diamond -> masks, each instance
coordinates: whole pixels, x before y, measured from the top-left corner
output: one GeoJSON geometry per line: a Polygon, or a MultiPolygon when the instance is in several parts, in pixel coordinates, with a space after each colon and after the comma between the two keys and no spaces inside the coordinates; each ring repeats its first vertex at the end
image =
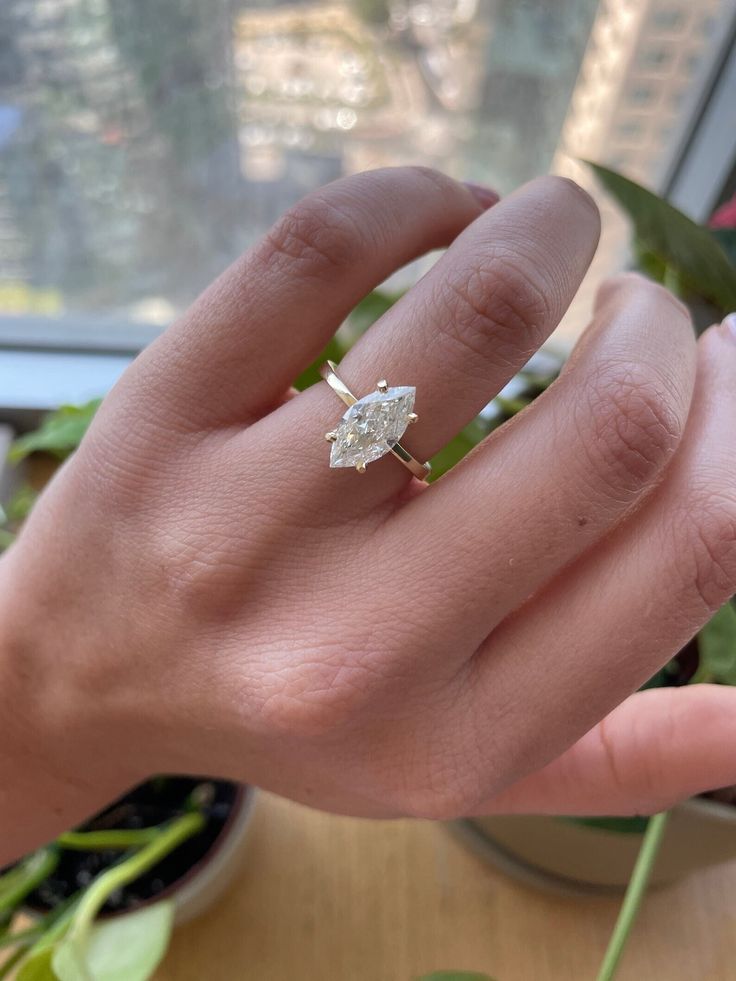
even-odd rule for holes
{"type": "Polygon", "coordinates": [[[387,454],[401,438],[407,428],[414,405],[416,388],[408,386],[388,388],[385,392],[375,391],[355,402],[344,414],[335,432],[337,437],[332,444],[329,467],[354,467],[372,462],[387,454]]]}

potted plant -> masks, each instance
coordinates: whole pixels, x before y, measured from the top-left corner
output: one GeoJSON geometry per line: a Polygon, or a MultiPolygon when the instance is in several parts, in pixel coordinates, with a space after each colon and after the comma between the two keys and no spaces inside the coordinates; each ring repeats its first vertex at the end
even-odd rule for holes
{"type": "Polygon", "coordinates": [[[220,895],[232,877],[234,855],[240,848],[248,821],[253,791],[233,782],[174,776],[156,778],[135,788],[76,829],[67,833],[0,873],[0,977],[6,977],[16,968],[18,981],[120,981],[146,981],[165,954],[173,924],[195,917],[220,895]]]}
{"type": "MultiPolygon", "coordinates": [[[[246,835],[254,792],[250,787],[229,781],[190,776],[159,776],[136,787],[82,824],[0,872],[0,979],[15,971],[18,981],[143,981],[150,977],[166,951],[173,926],[199,915],[224,892],[237,866],[234,862],[246,835]]],[[[38,451],[62,460],[76,449],[99,404],[99,400],[80,407],[64,407],[46,418],[40,428],[19,438],[11,447],[10,458],[18,462],[38,451]]],[[[0,551],[12,542],[15,527],[32,508],[37,492],[30,484],[23,484],[14,496],[0,522],[0,551]]]]}

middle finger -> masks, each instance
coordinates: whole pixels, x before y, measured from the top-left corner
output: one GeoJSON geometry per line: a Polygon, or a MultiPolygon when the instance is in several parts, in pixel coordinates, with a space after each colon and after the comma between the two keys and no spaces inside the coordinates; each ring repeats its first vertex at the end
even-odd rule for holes
{"type": "MultiPolygon", "coordinates": [[[[434,454],[490,401],[555,328],[574,295],[594,253],[599,233],[599,214],[588,194],[566,179],[547,177],[535,180],[507,198],[463,232],[427,275],[366,333],[342,361],[339,374],[358,398],[374,389],[379,378],[386,378],[390,385],[411,385],[417,388],[416,411],[421,418],[401,442],[422,462],[434,454]]],[[[319,484],[322,499],[349,500],[352,507],[370,507],[393,496],[407,481],[408,472],[395,460],[375,461],[361,478],[351,471],[328,470],[329,448],[321,437],[335,426],[345,408],[325,383],[313,387],[261,422],[263,440],[296,445],[300,459],[301,489],[309,479],[319,484]]]]}

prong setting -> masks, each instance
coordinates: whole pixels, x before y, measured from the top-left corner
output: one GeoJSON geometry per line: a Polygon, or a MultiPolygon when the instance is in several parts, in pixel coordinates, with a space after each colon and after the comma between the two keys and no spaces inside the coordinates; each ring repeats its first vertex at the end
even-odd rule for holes
{"type": "Polygon", "coordinates": [[[416,389],[412,386],[389,387],[387,380],[380,378],[374,391],[361,398],[356,397],[339,377],[337,364],[329,360],[321,369],[322,376],[333,391],[348,408],[335,430],[325,433],[325,438],[331,443],[330,468],[353,467],[360,473],[366,472],[367,465],[389,453],[396,457],[418,479],[425,481],[430,471],[430,464],[417,461],[399,442],[408,425],[417,421],[417,416],[413,411],[416,389]]]}
{"type": "Polygon", "coordinates": [[[412,412],[408,414],[407,419],[409,424],[414,424],[418,421],[419,417],[417,413],[412,412]]]}

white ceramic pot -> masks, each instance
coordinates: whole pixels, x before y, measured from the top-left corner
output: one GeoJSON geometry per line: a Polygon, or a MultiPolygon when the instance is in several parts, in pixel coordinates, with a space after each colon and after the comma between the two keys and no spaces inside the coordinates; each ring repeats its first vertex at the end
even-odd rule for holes
{"type": "MultiPolygon", "coordinates": [[[[549,816],[501,815],[453,822],[453,830],[479,854],[496,867],[522,882],[561,894],[578,895],[621,891],[627,884],[642,841],[642,833],[607,830],[549,816]]],[[[736,806],[702,798],[693,798],[678,805],[673,809],[652,874],[652,885],[663,885],[676,880],[695,870],[736,858],[736,806]]]]}
{"type": "Polygon", "coordinates": [[[158,901],[164,896],[172,898],[175,904],[175,924],[180,925],[202,914],[220,898],[230,885],[239,869],[238,857],[244,848],[249,828],[256,791],[253,787],[242,785],[229,816],[220,834],[210,849],[197,864],[189,869],[185,875],[156,896],[151,902],[158,901]]]}

